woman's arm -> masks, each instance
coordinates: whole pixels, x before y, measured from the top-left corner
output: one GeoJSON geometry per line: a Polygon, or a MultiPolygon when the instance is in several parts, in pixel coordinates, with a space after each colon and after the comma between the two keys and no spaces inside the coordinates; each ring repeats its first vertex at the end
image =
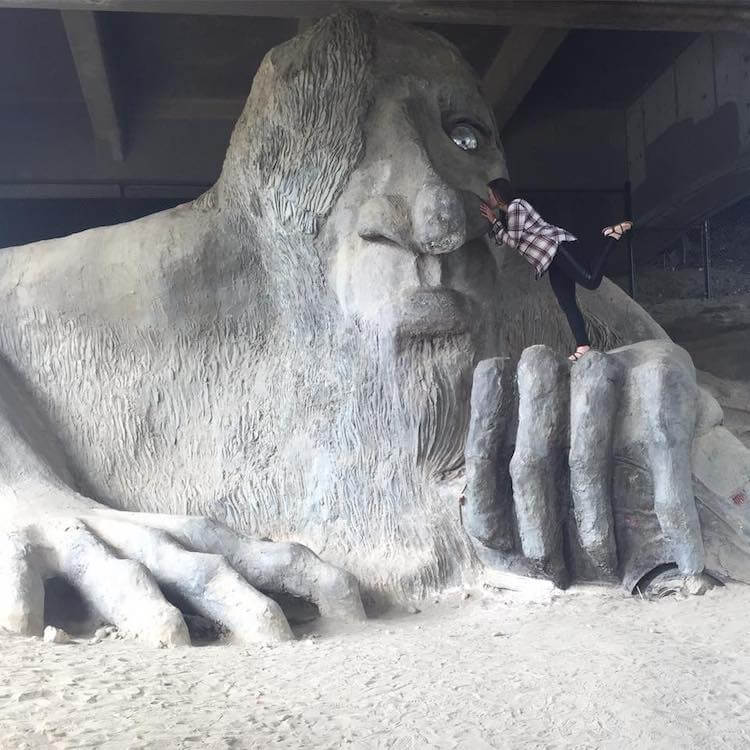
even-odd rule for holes
{"type": "Polygon", "coordinates": [[[507,219],[507,230],[498,219],[493,225],[491,231],[497,243],[507,245],[513,248],[518,248],[527,216],[527,212],[524,203],[520,200],[512,201],[508,208],[507,219]]]}
{"type": "Polygon", "coordinates": [[[500,223],[500,230],[495,236],[508,246],[515,248],[521,243],[521,236],[523,233],[523,227],[526,222],[526,207],[522,201],[513,201],[508,208],[508,226],[507,231],[500,223]]]}

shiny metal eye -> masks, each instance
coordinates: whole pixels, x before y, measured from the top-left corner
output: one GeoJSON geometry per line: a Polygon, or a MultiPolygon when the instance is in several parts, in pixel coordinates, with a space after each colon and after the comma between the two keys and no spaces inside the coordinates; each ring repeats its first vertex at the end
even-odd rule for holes
{"type": "Polygon", "coordinates": [[[457,146],[463,150],[468,151],[474,151],[478,149],[479,144],[479,140],[477,132],[473,127],[465,123],[454,126],[450,133],[450,137],[457,146]]]}

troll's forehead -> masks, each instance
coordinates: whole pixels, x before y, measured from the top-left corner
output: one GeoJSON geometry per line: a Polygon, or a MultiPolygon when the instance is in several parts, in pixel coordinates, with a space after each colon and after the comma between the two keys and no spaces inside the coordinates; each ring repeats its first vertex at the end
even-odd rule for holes
{"type": "Polygon", "coordinates": [[[480,120],[490,132],[495,130],[493,115],[484,98],[476,74],[454,45],[436,34],[391,22],[381,21],[378,25],[375,38],[372,72],[375,79],[374,94],[389,92],[389,96],[399,89],[411,92],[420,92],[426,98],[433,100],[441,112],[469,115],[480,120]]]}

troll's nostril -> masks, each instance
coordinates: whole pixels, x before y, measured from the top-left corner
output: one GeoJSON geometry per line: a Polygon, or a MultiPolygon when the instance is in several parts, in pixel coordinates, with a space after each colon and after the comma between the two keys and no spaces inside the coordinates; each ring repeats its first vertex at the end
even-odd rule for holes
{"type": "Polygon", "coordinates": [[[464,232],[447,232],[434,239],[425,240],[422,244],[422,251],[434,254],[441,254],[451,252],[459,248],[464,243],[465,237],[464,232]]]}

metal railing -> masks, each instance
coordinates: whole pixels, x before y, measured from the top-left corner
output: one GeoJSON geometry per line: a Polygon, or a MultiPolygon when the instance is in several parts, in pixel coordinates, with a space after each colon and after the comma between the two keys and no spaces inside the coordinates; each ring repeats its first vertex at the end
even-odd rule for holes
{"type": "MultiPolygon", "coordinates": [[[[629,181],[620,188],[546,189],[529,189],[519,190],[520,195],[530,195],[543,193],[552,195],[557,194],[577,194],[618,195],[622,196],[624,217],[626,220],[633,221],[632,210],[632,196],[631,185],[629,181]]],[[[632,231],[625,234],[626,240],[629,285],[628,294],[635,300],[637,287],[636,270],[633,246],[632,231]]]]}
{"type": "MultiPolygon", "coordinates": [[[[704,297],[709,300],[713,295],[712,272],[711,231],[711,219],[707,216],[698,225],[694,224],[677,227],[660,226],[652,228],[661,231],[668,231],[685,236],[690,231],[699,226],[701,235],[701,251],[703,263],[704,279],[704,297]]],[[[518,191],[521,195],[546,194],[579,194],[622,195],[624,215],[625,219],[633,221],[631,184],[627,181],[622,188],[554,189],[545,189],[537,188],[518,191]]],[[[634,242],[633,231],[625,234],[627,245],[628,286],[628,294],[635,300],[637,293],[637,274],[634,249],[634,242]]]]}

